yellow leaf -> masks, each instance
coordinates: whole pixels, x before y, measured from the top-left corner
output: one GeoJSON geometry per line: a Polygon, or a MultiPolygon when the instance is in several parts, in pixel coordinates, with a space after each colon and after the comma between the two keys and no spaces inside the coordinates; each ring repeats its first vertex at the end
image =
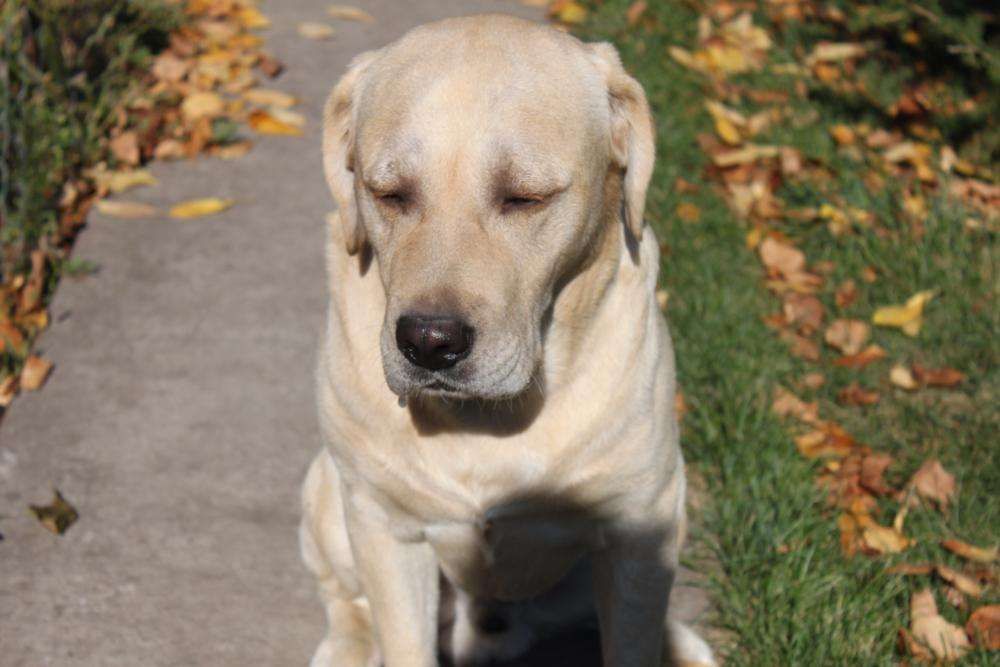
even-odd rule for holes
{"type": "Polygon", "coordinates": [[[270,26],[270,20],[265,17],[257,8],[249,5],[245,5],[237,10],[236,17],[239,22],[247,29],[252,29],[265,28],[270,26]]]}
{"type": "Polygon", "coordinates": [[[333,36],[334,32],[333,28],[326,24],[318,22],[300,22],[297,27],[297,31],[303,37],[314,40],[326,40],[333,36]]]}
{"type": "Polygon", "coordinates": [[[683,202],[676,207],[676,214],[682,221],[691,223],[700,221],[700,209],[694,204],[690,202],[683,202]]]}
{"type": "Polygon", "coordinates": [[[344,20],[349,20],[363,22],[374,22],[375,20],[373,16],[367,12],[356,7],[344,5],[331,5],[327,10],[327,14],[333,18],[344,20]]]}
{"type": "Polygon", "coordinates": [[[812,52],[806,59],[806,63],[809,67],[818,62],[834,62],[846,60],[858,57],[864,54],[868,50],[864,45],[855,43],[841,43],[819,42],[812,52]]]}
{"type": "Polygon", "coordinates": [[[924,306],[932,299],[935,293],[933,290],[924,290],[914,295],[903,305],[884,306],[877,309],[873,315],[872,320],[875,325],[900,328],[906,334],[912,337],[918,334],[921,326],[924,306]]]}
{"type": "Polygon", "coordinates": [[[137,219],[148,218],[157,216],[159,212],[154,206],[140,202],[116,200],[99,200],[94,204],[98,211],[107,216],[124,219],[137,219]]]}
{"type": "Polygon", "coordinates": [[[197,92],[187,96],[181,104],[181,111],[187,121],[194,121],[203,118],[212,118],[220,115],[223,113],[225,106],[223,99],[216,93],[208,91],[209,92],[197,92]]]}
{"type": "Polygon", "coordinates": [[[257,132],[263,134],[291,136],[301,136],[302,130],[296,126],[278,119],[270,112],[263,110],[255,110],[248,116],[248,122],[251,128],[257,132]]]}
{"type": "Polygon", "coordinates": [[[154,185],[158,183],[157,179],[146,169],[114,171],[93,170],[87,174],[93,179],[99,188],[106,188],[113,193],[119,193],[140,185],[154,185]]]}
{"type": "Polygon", "coordinates": [[[187,219],[200,217],[215,214],[225,210],[234,205],[235,201],[231,199],[209,198],[202,198],[183,202],[172,207],[169,212],[170,217],[176,218],[187,219]]]}
{"type": "Polygon", "coordinates": [[[35,355],[32,355],[27,358],[21,372],[20,381],[20,387],[25,390],[32,391],[39,389],[44,383],[52,369],[53,363],[35,355]]]}
{"type": "Polygon", "coordinates": [[[872,523],[873,524],[864,527],[862,534],[862,538],[866,547],[878,553],[899,553],[906,549],[914,543],[909,539],[893,528],[887,527],[872,523]]]}
{"type": "Polygon", "coordinates": [[[897,364],[890,371],[889,377],[892,384],[903,389],[910,391],[917,389],[919,385],[914,378],[912,372],[905,366],[897,364]]]}
{"type": "Polygon", "coordinates": [[[268,106],[280,108],[289,108],[295,105],[299,102],[298,98],[282,91],[262,88],[253,88],[243,92],[242,96],[248,102],[263,106],[268,106]]]}
{"type": "Polygon", "coordinates": [[[556,18],[563,23],[576,24],[582,23],[586,20],[588,12],[586,8],[573,0],[559,2],[554,6],[554,10],[556,18]]]}

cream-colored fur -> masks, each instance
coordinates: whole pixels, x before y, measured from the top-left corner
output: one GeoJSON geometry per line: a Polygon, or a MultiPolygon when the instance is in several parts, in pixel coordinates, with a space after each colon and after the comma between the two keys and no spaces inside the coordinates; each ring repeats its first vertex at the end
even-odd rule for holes
{"type": "Polygon", "coordinates": [[[547,27],[506,16],[453,19],[417,28],[391,46],[359,56],[336,86],[327,105],[323,151],[325,171],[340,213],[331,217],[328,253],[330,308],[317,374],[321,423],[326,445],[310,469],[303,490],[304,517],[300,533],[304,560],[318,578],[330,628],[311,664],[326,667],[436,665],[439,649],[461,664],[516,656],[545,631],[597,607],[605,665],[651,667],[672,659],[712,664],[711,651],[695,633],[666,621],[668,597],[684,532],[684,467],[677,441],[672,345],[654,296],[659,260],[657,242],[641,220],[655,150],[652,125],[643,89],[624,70],[610,44],[587,45],[547,27]],[[416,311],[459,313],[476,328],[472,353],[453,368],[433,372],[410,364],[395,347],[394,330],[400,315],[416,311]],[[487,634],[479,625],[492,600],[506,627],[487,634]]]}

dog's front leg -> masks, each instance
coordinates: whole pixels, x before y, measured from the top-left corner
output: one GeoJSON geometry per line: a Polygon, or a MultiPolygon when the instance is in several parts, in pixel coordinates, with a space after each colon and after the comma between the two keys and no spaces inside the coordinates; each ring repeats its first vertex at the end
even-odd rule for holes
{"type": "Polygon", "coordinates": [[[673,582],[676,564],[661,539],[644,535],[616,540],[594,555],[594,587],[601,634],[602,655],[604,667],[658,667],[663,664],[664,634],[664,622],[670,590],[673,582]]]}
{"type": "Polygon", "coordinates": [[[439,596],[439,579],[437,559],[430,545],[423,541],[404,541],[391,533],[386,522],[372,519],[358,511],[347,511],[347,521],[351,545],[363,588],[370,606],[376,633],[385,667],[433,667],[437,665],[437,632],[439,596]]]}

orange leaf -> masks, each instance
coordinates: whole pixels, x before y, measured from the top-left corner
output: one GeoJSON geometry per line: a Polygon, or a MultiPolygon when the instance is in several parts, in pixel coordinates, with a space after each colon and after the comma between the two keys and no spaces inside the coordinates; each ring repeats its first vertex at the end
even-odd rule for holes
{"type": "Polygon", "coordinates": [[[958,540],[945,540],[940,543],[942,547],[963,558],[977,562],[990,563],[997,560],[1000,551],[997,547],[987,548],[978,547],[958,540]]]}
{"type": "Polygon", "coordinates": [[[300,128],[276,118],[270,113],[264,110],[259,109],[252,112],[248,118],[248,122],[251,128],[257,132],[263,134],[294,136],[300,136],[303,132],[300,128]]]}
{"type": "Polygon", "coordinates": [[[977,608],[971,615],[966,625],[966,631],[979,645],[990,651],[1000,650],[1000,605],[991,605],[977,608]]]}
{"type": "Polygon", "coordinates": [[[833,361],[834,365],[860,369],[887,356],[885,350],[877,345],[873,344],[856,354],[844,356],[833,361]]]}

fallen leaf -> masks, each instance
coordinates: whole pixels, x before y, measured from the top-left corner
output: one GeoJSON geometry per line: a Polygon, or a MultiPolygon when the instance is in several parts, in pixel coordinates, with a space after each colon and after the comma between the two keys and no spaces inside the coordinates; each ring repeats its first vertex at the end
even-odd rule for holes
{"type": "Polygon", "coordinates": [[[947,550],[963,558],[977,562],[990,563],[997,560],[1000,554],[1000,550],[996,547],[986,548],[976,546],[957,540],[945,540],[941,542],[941,546],[947,550]]]}
{"type": "Polygon", "coordinates": [[[299,136],[303,133],[300,128],[278,119],[271,113],[267,111],[258,109],[252,112],[248,118],[248,122],[251,128],[257,132],[263,134],[293,136],[299,136]]]}
{"type": "Polygon", "coordinates": [[[897,364],[892,367],[889,374],[890,382],[896,386],[904,389],[910,391],[917,389],[919,385],[913,376],[910,370],[903,365],[897,364]]]}
{"type": "Polygon", "coordinates": [[[822,323],[824,312],[822,304],[815,296],[790,292],[783,300],[782,311],[787,324],[798,326],[802,334],[808,335],[818,330],[822,323]]]}
{"type": "Polygon", "coordinates": [[[15,376],[7,376],[0,379],[0,406],[5,408],[9,406],[16,395],[18,387],[17,384],[18,378],[15,376]]]}
{"type": "Polygon", "coordinates": [[[787,276],[804,270],[805,264],[805,256],[803,252],[790,244],[768,237],[761,242],[758,249],[761,260],[767,268],[774,269],[787,276]]]}
{"type": "Polygon", "coordinates": [[[191,69],[192,65],[190,60],[180,58],[171,51],[163,51],[154,61],[151,70],[152,74],[158,79],[174,83],[181,81],[191,69]]]}
{"type": "Polygon", "coordinates": [[[871,284],[877,280],[878,276],[877,270],[871,266],[867,266],[862,269],[861,274],[862,279],[867,283],[871,284]]]}
{"type": "Polygon", "coordinates": [[[920,384],[937,387],[953,387],[965,380],[965,375],[961,372],[955,369],[947,367],[936,369],[929,369],[915,363],[912,368],[912,374],[915,380],[920,384]]]}
{"type": "Polygon", "coordinates": [[[242,96],[246,101],[252,104],[281,108],[289,108],[297,104],[300,101],[294,96],[279,90],[260,88],[253,88],[243,91],[242,96]]]}
{"type": "Polygon", "coordinates": [[[855,302],[858,296],[857,286],[853,279],[847,279],[836,288],[835,295],[835,302],[838,307],[843,309],[849,306],[855,302]]]}
{"type": "Polygon", "coordinates": [[[30,510],[47,529],[56,534],[61,535],[79,518],[78,512],[62,495],[58,490],[54,490],[54,498],[51,504],[45,506],[29,505],[30,510]]]}
{"type": "Polygon", "coordinates": [[[299,35],[308,39],[317,40],[325,40],[331,38],[334,33],[334,29],[330,26],[326,24],[318,22],[300,22],[297,27],[297,31],[299,35]]]}
{"type": "Polygon", "coordinates": [[[0,351],[9,350],[17,351],[24,345],[25,341],[21,332],[8,321],[0,320],[0,351]]]}
{"type": "Polygon", "coordinates": [[[31,391],[38,390],[44,383],[52,369],[53,363],[35,355],[31,355],[26,360],[22,369],[19,383],[21,388],[27,391],[31,391]]]}
{"type": "Polygon", "coordinates": [[[802,384],[806,387],[814,390],[822,387],[825,383],[825,377],[822,373],[816,372],[811,372],[802,377],[802,384]]]}
{"type": "Polygon", "coordinates": [[[142,169],[134,170],[112,171],[93,171],[88,174],[94,180],[98,187],[102,187],[113,193],[119,193],[141,185],[155,185],[159,182],[148,170],[142,169]]]}
{"type": "Polygon", "coordinates": [[[258,29],[270,26],[270,20],[265,16],[254,6],[248,4],[244,4],[236,9],[235,17],[246,29],[258,29]]]}
{"type": "Polygon", "coordinates": [[[634,26],[639,20],[647,8],[647,2],[644,0],[637,0],[630,5],[626,11],[626,21],[628,26],[634,26]]]}
{"type": "Polygon", "coordinates": [[[676,214],[682,221],[690,223],[698,222],[700,219],[701,213],[699,208],[694,204],[690,202],[683,202],[676,207],[676,214]]]}
{"type": "Polygon", "coordinates": [[[212,156],[227,160],[236,159],[245,155],[250,151],[253,145],[251,141],[244,140],[227,144],[213,145],[209,147],[208,152],[212,156]]]}
{"type": "Polygon", "coordinates": [[[656,290],[656,298],[658,307],[662,311],[666,310],[669,299],[669,294],[667,290],[661,289],[656,290]]]}
{"type": "Polygon", "coordinates": [[[983,593],[983,588],[971,577],[963,573],[943,565],[937,565],[936,569],[939,576],[964,594],[977,598],[981,597],[983,593]]]}
{"type": "Polygon", "coordinates": [[[969,650],[970,644],[963,629],[949,623],[939,615],[933,595],[929,588],[912,594],[910,607],[911,623],[906,643],[910,653],[920,659],[935,659],[949,661],[957,660],[969,650]]]}
{"type": "Polygon", "coordinates": [[[119,161],[128,165],[133,166],[138,165],[141,158],[138,137],[136,131],[125,131],[110,140],[108,146],[113,156],[119,161]]]}
{"type": "Polygon", "coordinates": [[[179,159],[187,156],[183,145],[179,140],[167,138],[158,142],[153,154],[156,159],[161,160],[179,159]]]}
{"type": "Polygon", "coordinates": [[[820,352],[819,345],[811,339],[786,329],[780,332],[780,338],[789,345],[790,351],[794,356],[815,362],[820,359],[820,352]]]}
{"type": "Polygon", "coordinates": [[[807,403],[788,390],[780,386],[776,386],[774,394],[774,398],[772,404],[772,411],[776,414],[781,417],[791,416],[808,423],[814,423],[818,421],[818,402],[807,403]]]}
{"type": "Polygon", "coordinates": [[[721,167],[729,167],[751,163],[763,159],[778,157],[780,153],[780,148],[776,146],[748,144],[740,148],[732,150],[720,152],[712,155],[712,159],[715,164],[721,167]]]}
{"type": "Polygon", "coordinates": [[[284,69],[284,64],[280,61],[266,53],[261,53],[258,59],[257,66],[264,74],[273,79],[277,77],[284,69]]]}
{"type": "Polygon", "coordinates": [[[980,646],[990,651],[1000,650],[1000,605],[988,605],[976,609],[971,615],[966,625],[966,630],[969,636],[980,646]]]}
{"type": "Polygon", "coordinates": [[[934,290],[925,290],[914,295],[903,305],[884,306],[877,309],[872,318],[873,323],[879,326],[898,327],[906,334],[912,337],[918,334],[922,324],[922,317],[924,306],[934,297],[934,290]]]}
{"type": "Polygon", "coordinates": [[[837,398],[839,403],[849,406],[864,406],[873,405],[879,402],[880,396],[878,392],[873,390],[863,388],[857,382],[853,382],[838,393],[837,398]]]}
{"type": "Polygon", "coordinates": [[[375,21],[375,18],[367,12],[357,7],[345,5],[330,5],[327,10],[327,14],[333,18],[343,20],[347,20],[370,23],[375,21]]]}
{"type": "Polygon", "coordinates": [[[914,576],[928,575],[935,571],[935,566],[929,563],[915,564],[900,563],[887,569],[886,572],[892,574],[900,574],[914,576]]]}
{"type": "Polygon", "coordinates": [[[825,457],[841,458],[851,453],[857,445],[853,438],[840,427],[834,424],[827,423],[821,427],[795,438],[795,444],[799,452],[804,456],[811,459],[825,457]]]}
{"type": "Polygon", "coordinates": [[[955,494],[955,481],[954,476],[947,472],[938,460],[933,458],[927,460],[913,476],[910,483],[919,495],[938,504],[942,511],[947,510],[948,504],[955,494]]]}
{"type": "Polygon", "coordinates": [[[841,43],[819,42],[810,54],[805,60],[806,66],[811,66],[817,63],[824,62],[837,62],[859,57],[865,53],[867,49],[863,44],[853,43],[841,43]]]}
{"type": "Polygon", "coordinates": [[[198,120],[202,118],[214,118],[220,116],[224,112],[225,106],[225,102],[217,93],[209,91],[202,91],[193,93],[184,98],[180,106],[181,111],[186,120],[190,122],[198,120]]]}
{"type": "Polygon", "coordinates": [[[572,0],[557,0],[549,6],[549,14],[564,23],[571,24],[578,24],[585,21],[588,13],[587,9],[579,3],[572,0]]]}
{"type": "Polygon", "coordinates": [[[843,124],[835,124],[828,129],[835,142],[839,145],[844,146],[853,144],[856,140],[856,134],[852,128],[843,124]]]}
{"type": "Polygon", "coordinates": [[[851,319],[837,319],[830,324],[824,335],[824,339],[827,344],[848,356],[859,354],[870,333],[869,326],[863,321],[851,319]]]}
{"type": "Polygon", "coordinates": [[[910,547],[914,542],[905,536],[895,528],[872,523],[862,529],[862,539],[866,548],[875,554],[894,553],[899,553],[910,547]]]}
{"type": "Polygon", "coordinates": [[[151,205],[144,203],[132,201],[116,200],[102,200],[95,201],[95,208],[103,214],[109,216],[124,219],[138,219],[156,217],[159,213],[158,209],[151,205]]]}
{"type": "Polygon", "coordinates": [[[843,356],[832,362],[837,366],[860,369],[887,356],[885,350],[876,344],[872,344],[857,354],[843,356]]]}
{"type": "Polygon", "coordinates": [[[889,495],[894,491],[883,479],[884,472],[892,462],[892,456],[886,453],[874,453],[864,457],[861,462],[859,478],[860,485],[870,492],[879,495],[889,495]]]}
{"type": "Polygon", "coordinates": [[[170,217],[175,218],[187,219],[200,217],[215,214],[225,210],[234,205],[235,201],[231,199],[209,198],[201,198],[183,202],[172,207],[169,212],[170,217]]]}

